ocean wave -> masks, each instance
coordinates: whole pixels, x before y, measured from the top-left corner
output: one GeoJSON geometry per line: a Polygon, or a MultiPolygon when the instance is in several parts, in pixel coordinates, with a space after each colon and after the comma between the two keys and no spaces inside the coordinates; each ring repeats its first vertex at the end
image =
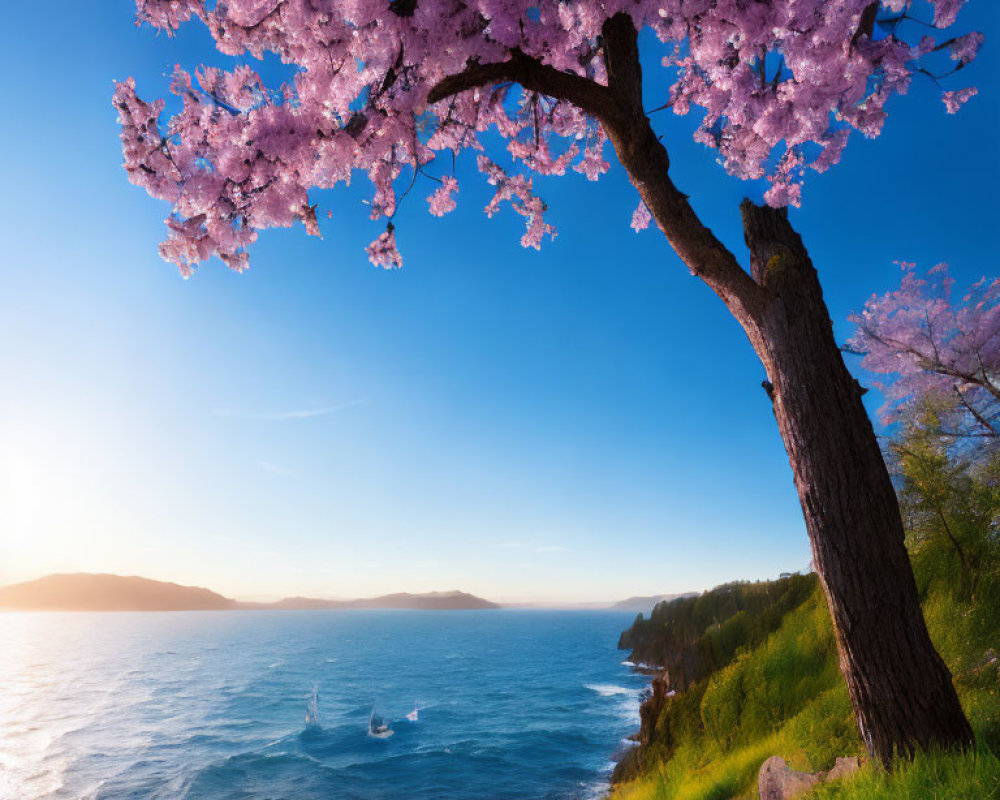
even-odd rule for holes
{"type": "Polygon", "coordinates": [[[617,710],[617,717],[631,725],[637,725],[641,722],[640,705],[636,698],[629,698],[620,704],[617,710]]]}
{"type": "Polygon", "coordinates": [[[609,796],[609,783],[606,779],[589,784],[584,784],[580,787],[583,794],[579,795],[579,800],[603,800],[609,796]]]}
{"type": "Polygon", "coordinates": [[[638,690],[634,688],[624,687],[611,684],[585,684],[585,688],[595,692],[601,696],[608,697],[620,695],[638,695],[638,690]]]}
{"type": "MultiPolygon", "coordinates": [[[[271,617],[205,615],[176,627],[176,617],[149,615],[142,626],[121,626],[121,617],[108,616],[99,661],[81,658],[76,635],[54,647],[46,630],[14,640],[24,651],[36,646],[51,654],[44,669],[24,673],[0,657],[0,684],[11,689],[0,700],[0,797],[99,800],[263,800],[294,797],[333,800],[392,800],[405,794],[407,800],[522,798],[597,800],[606,796],[608,784],[602,765],[625,745],[618,740],[635,729],[642,678],[621,665],[614,624],[605,614],[502,615],[497,626],[460,618],[375,617],[347,612],[319,620],[312,614],[289,612],[278,636],[271,617]],[[306,691],[320,681],[323,727],[303,732],[306,691]],[[371,741],[366,734],[373,703],[397,732],[386,742],[371,741]],[[417,725],[404,720],[416,703],[420,711],[417,725]],[[550,653],[558,652],[566,661],[554,670],[550,653]],[[53,674],[60,678],[46,690],[44,681],[53,674]]],[[[10,638],[0,614],[0,641],[10,638]]]]}

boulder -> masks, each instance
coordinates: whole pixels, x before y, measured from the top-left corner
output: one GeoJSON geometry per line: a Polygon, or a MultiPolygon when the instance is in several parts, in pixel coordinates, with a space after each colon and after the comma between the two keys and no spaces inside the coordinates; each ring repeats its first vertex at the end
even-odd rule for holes
{"type": "Polygon", "coordinates": [[[759,772],[758,779],[758,785],[760,800],[787,800],[801,794],[821,782],[821,778],[817,774],[794,771],[790,769],[786,761],[780,757],[774,756],[764,762],[759,772]]]}
{"type": "Polygon", "coordinates": [[[759,771],[758,784],[760,800],[789,800],[800,795],[818,784],[840,779],[857,771],[861,765],[857,757],[837,758],[835,765],[830,770],[813,773],[792,770],[783,758],[775,756],[766,760],[759,771]]]}
{"type": "Polygon", "coordinates": [[[860,762],[858,757],[842,757],[836,759],[835,766],[824,774],[823,781],[828,782],[840,779],[856,772],[860,767],[860,762]]]}

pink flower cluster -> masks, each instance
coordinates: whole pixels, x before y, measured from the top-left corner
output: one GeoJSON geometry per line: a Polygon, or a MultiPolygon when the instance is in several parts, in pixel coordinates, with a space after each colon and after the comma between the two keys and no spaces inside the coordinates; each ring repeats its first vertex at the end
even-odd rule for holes
{"type": "Polygon", "coordinates": [[[942,99],[945,105],[947,113],[954,114],[960,110],[961,106],[978,93],[977,87],[968,87],[964,89],[953,91],[947,91],[942,94],[942,99]]]}
{"type": "Polygon", "coordinates": [[[1000,410],[1000,278],[980,280],[958,299],[954,295],[954,281],[948,275],[947,264],[938,264],[925,275],[919,275],[912,263],[902,261],[903,277],[899,289],[870,297],[862,313],[851,318],[859,327],[848,347],[865,354],[862,364],[867,370],[887,377],[879,386],[887,399],[882,411],[885,420],[892,423],[900,410],[922,397],[936,395],[958,400],[967,413],[995,420],[1000,410]]]}
{"type": "MultiPolygon", "coordinates": [[[[487,214],[506,202],[525,219],[524,246],[538,247],[555,229],[544,220],[545,204],[535,193],[533,175],[563,175],[570,168],[594,180],[608,169],[602,126],[567,101],[503,83],[467,90],[428,104],[428,93],[441,81],[470,67],[529,56],[552,68],[602,84],[607,82],[600,35],[603,23],[618,12],[630,15],[636,27],[654,31],[673,82],[665,101],[681,115],[696,106],[705,111],[695,138],[719,151],[721,163],[733,176],[770,182],[766,197],[774,205],[799,204],[805,170],[824,170],[837,163],[852,130],[874,137],[882,130],[888,97],[906,91],[918,61],[944,46],[929,36],[914,44],[906,42],[909,0],[769,0],[226,0],[137,0],[138,19],[171,33],[193,17],[204,23],[222,54],[241,57],[272,53],[296,70],[290,84],[268,88],[251,66],[176,72],[171,89],[179,99],[179,111],[163,121],[164,101],[143,102],[131,78],[118,84],[113,98],[119,114],[125,167],[132,181],[172,205],[163,255],[186,273],[215,254],[236,270],[247,266],[247,249],[261,229],[303,223],[309,234],[320,234],[310,191],[332,188],[363,172],[371,183],[371,217],[392,219],[398,204],[396,181],[420,178],[440,181],[428,200],[433,215],[453,210],[457,185],[450,156],[472,151],[480,171],[497,190],[487,214]],[[888,34],[873,22],[872,8],[889,21],[888,34]],[[507,153],[484,154],[499,138],[507,153]]],[[[369,257],[386,267],[400,265],[391,231],[369,246],[369,257]]],[[[962,66],[975,56],[982,36],[969,34],[949,40],[952,57],[962,66]]],[[[935,28],[950,26],[965,0],[933,0],[935,28]]],[[[949,112],[966,100],[974,90],[966,89],[945,95],[949,112]]],[[[637,228],[650,222],[640,213],[632,221],[637,228]]]]}

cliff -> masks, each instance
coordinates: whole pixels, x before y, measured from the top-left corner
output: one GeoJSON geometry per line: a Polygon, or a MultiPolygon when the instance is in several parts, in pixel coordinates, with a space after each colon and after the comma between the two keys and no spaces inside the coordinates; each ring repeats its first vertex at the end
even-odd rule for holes
{"type": "Polygon", "coordinates": [[[641,728],[636,737],[640,747],[631,750],[616,766],[612,780],[617,782],[634,777],[653,752],[659,757],[670,747],[673,736],[664,712],[676,695],[681,703],[700,702],[699,686],[708,678],[729,664],[740,653],[757,646],[780,627],[787,614],[802,605],[817,591],[818,581],[815,575],[794,574],[775,581],[728,583],[697,596],[686,596],[657,604],[647,619],[640,613],[632,626],[621,634],[618,648],[631,650],[630,661],[658,671],[652,683],[650,695],[640,707],[641,728]]]}
{"type": "Polygon", "coordinates": [[[775,581],[728,583],[697,596],[685,596],[659,603],[653,609],[648,620],[639,614],[632,626],[621,634],[618,646],[631,651],[630,661],[666,670],[671,688],[681,691],[729,662],[740,647],[753,646],[778,627],[785,614],[805,600],[818,584],[815,575],[794,574],[775,581]]]}

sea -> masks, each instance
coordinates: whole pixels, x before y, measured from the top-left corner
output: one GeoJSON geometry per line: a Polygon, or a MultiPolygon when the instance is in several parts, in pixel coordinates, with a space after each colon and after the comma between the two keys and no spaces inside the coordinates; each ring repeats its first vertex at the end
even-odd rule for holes
{"type": "Polygon", "coordinates": [[[638,703],[649,679],[633,671],[615,644],[633,613],[503,609],[484,611],[402,611],[360,610],[119,613],[0,613],[0,800],[82,799],[97,800],[590,800],[605,795],[612,763],[638,725],[638,703]],[[393,729],[386,739],[368,735],[372,710],[393,729]]]}

